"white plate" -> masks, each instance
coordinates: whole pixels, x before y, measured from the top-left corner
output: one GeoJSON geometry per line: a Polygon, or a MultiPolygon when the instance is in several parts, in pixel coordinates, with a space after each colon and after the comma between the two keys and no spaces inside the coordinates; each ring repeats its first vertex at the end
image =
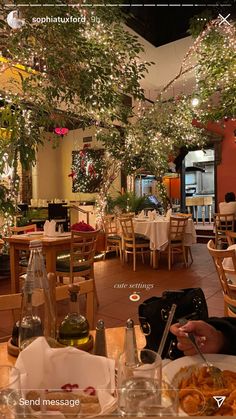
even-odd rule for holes
{"type": "MultiPolygon", "coordinates": [[[[163,366],[163,379],[170,383],[175,387],[178,388],[178,383],[187,372],[183,372],[183,376],[180,372],[176,378],[176,374],[180,371],[181,368],[186,367],[193,365],[202,364],[201,358],[196,355],[194,356],[185,356],[174,361],[172,361],[163,366]]],[[[234,356],[219,354],[206,354],[206,359],[222,370],[228,370],[236,372],[236,357],[234,356]]],[[[179,408],[179,416],[189,416],[186,412],[179,408]]],[[[199,388],[200,393],[202,388],[199,388]]],[[[198,417],[201,412],[199,412],[198,417]]]]}
{"type": "MultiPolygon", "coordinates": [[[[197,355],[193,356],[185,356],[176,360],[170,362],[163,367],[163,377],[167,382],[172,383],[173,379],[180,369],[184,367],[200,363],[202,364],[201,358],[197,355]]],[[[222,370],[228,370],[236,372],[236,356],[225,355],[221,354],[206,354],[206,359],[218,367],[222,370]]]]}

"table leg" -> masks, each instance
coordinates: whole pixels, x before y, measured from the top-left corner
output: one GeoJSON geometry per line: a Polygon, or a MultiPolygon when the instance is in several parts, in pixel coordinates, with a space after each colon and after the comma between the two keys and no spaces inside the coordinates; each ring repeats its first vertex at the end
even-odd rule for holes
{"type": "Polygon", "coordinates": [[[11,282],[11,291],[12,293],[16,293],[20,292],[20,281],[19,277],[20,273],[19,266],[19,250],[16,249],[14,245],[15,244],[10,244],[10,262],[11,282]]]}
{"type": "Polygon", "coordinates": [[[152,251],[153,265],[153,269],[158,269],[159,252],[157,249],[156,249],[152,251]]]}
{"type": "Polygon", "coordinates": [[[56,252],[54,248],[53,247],[49,247],[45,249],[46,265],[46,269],[48,273],[56,273],[56,252]]]}

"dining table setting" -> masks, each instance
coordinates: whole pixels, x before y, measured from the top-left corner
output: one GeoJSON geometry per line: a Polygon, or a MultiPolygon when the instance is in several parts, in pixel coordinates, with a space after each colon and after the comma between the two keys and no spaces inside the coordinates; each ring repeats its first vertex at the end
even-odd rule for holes
{"type": "MultiPolygon", "coordinates": [[[[154,211],[149,211],[146,215],[143,210],[135,217],[133,221],[135,233],[144,236],[150,240],[150,248],[153,252],[154,256],[153,261],[153,269],[157,268],[157,264],[158,254],[166,249],[168,242],[168,236],[170,221],[170,217],[174,215],[178,218],[178,214],[175,215],[171,210],[168,210],[166,214],[162,215],[153,210],[154,211]]],[[[197,239],[196,232],[193,219],[189,216],[186,226],[184,234],[184,246],[189,247],[196,243],[197,239]]]]}
{"type": "MultiPolygon", "coordinates": [[[[224,377],[224,387],[213,385],[206,366],[198,355],[190,356],[183,356],[174,360],[161,358],[160,353],[145,348],[146,341],[145,336],[138,325],[134,326],[133,333],[128,336],[127,327],[106,328],[107,357],[95,355],[72,347],[56,348],[51,348],[44,337],[37,338],[15,358],[7,353],[7,342],[0,344],[0,419],[45,418],[74,418],[103,416],[108,418],[116,416],[125,417],[135,417],[218,416],[225,416],[236,413],[233,401],[236,388],[236,365],[234,356],[219,354],[209,354],[205,355],[207,363],[219,367],[224,377]]],[[[90,332],[95,338],[96,330],[90,332]]]]}

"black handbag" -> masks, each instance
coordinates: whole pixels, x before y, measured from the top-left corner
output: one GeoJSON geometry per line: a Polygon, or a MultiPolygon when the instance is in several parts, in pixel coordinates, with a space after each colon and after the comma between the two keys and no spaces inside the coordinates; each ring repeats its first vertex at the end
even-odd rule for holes
{"type": "MultiPolygon", "coordinates": [[[[178,322],[178,319],[183,318],[194,320],[208,320],[208,310],[204,294],[201,288],[188,288],[186,289],[164,291],[161,297],[152,297],[144,301],[139,307],[139,318],[141,329],[146,338],[146,344],[145,348],[157,351],[159,347],[172,304],[176,304],[177,306],[172,324],[178,322]]],[[[176,359],[184,355],[177,347],[177,338],[169,331],[162,354],[162,358],[176,359]]]]}

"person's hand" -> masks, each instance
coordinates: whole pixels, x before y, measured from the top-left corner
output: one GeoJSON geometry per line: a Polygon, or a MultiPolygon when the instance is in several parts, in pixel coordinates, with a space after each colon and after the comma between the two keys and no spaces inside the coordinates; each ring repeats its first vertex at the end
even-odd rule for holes
{"type": "Polygon", "coordinates": [[[178,341],[178,348],[183,351],[185,355],[192,355],[196,354],[196,350],[188,337],[188,333],[191,332],[193,333],[199,346],[204,353],[220,353],[225,345],[225,339],[223,334],[212,326],[205,322],[200,320],[198,321],[190,321],[183,326],[178,323],[171,325],[170,331],[177,337],[178,341]]]}

